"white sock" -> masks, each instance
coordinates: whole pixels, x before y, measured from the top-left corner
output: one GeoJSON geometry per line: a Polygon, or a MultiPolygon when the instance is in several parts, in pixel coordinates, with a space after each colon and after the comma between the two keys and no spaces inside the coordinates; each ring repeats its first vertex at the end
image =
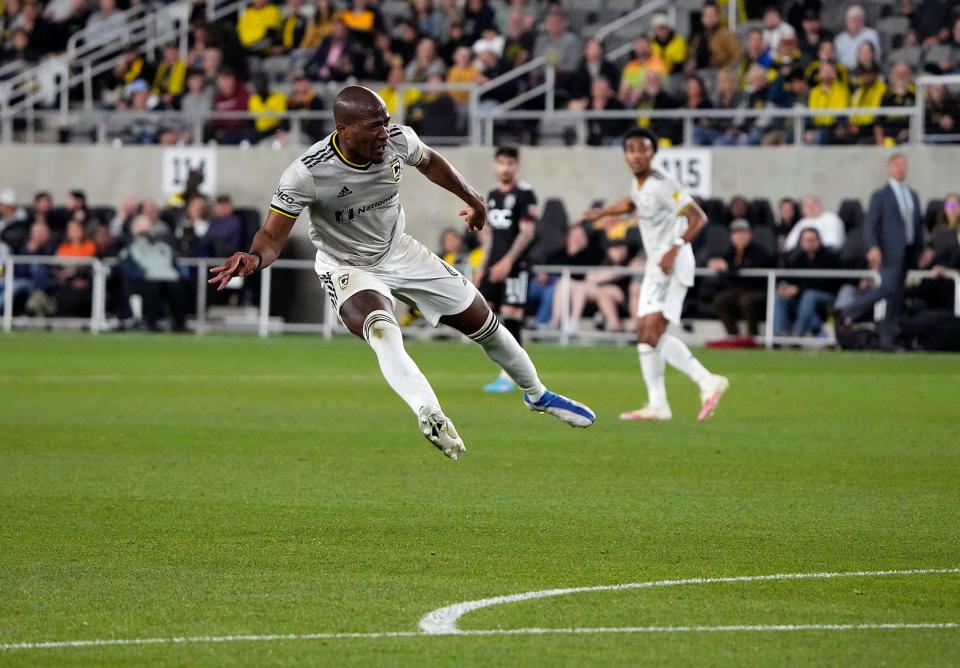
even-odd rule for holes
{"type": "Polygon", "coordinates": [[[641,370],[647,389],[649,406],[657,408],[668,407],[664,378],[665,364],[659,349],[640,342],[637,346],[639,355],[641,370]]]}
{"type": "Polygon", "coordinates": [[[401,331],[393,315],[381,310],[375,310],[366,317],[363,327],[364,337],[376,354],[384,377],[390,386],[410,407],[415,414],[425,406],[439,409],[439,402],[428,381],[404,349],[401,331]]]}
{"type": "Polygon", "coordinates": [[[710,373],[693,355],[685,344],[679,339],[669,334],[665,334],[661,337],[658,347],[664,360],[672,366],[690,378],[700,386],[710,377],[710,373]]]}
{"type": "Polygon", "coordinates": [[[538,378],[536,370],[528,355],[506,328],[502,327],[495,315],[491,311],[483,327],[468,337],[480,345],[488,356],[503,369],[518,387],[535,402],[543,396],[545,388],[538,378]]]}

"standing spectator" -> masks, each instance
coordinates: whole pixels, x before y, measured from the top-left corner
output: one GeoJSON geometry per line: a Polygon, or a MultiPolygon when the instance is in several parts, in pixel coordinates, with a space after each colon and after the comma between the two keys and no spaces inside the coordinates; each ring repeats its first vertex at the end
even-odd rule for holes
{"type": "MultiPolygon", "coordinates": [[[[663,78],[657,71],[647,71],[645,86],[636,108],[641,111],[675,110],[681,105],[663,89],[663,78]]],[[[637,122],[641,127],[650,127],[662,141],[666,140],[673,145],[679,145],[682,140],[682,123],[679,119],[667,118],[650,118],[642,113],[637,122]]]]}
{"type": "MultiPolygon", "coordinates": [[[[288,100],[288,110],[294,112],[316,112],[324,109],[324,104],[312,83],[304,73],[296,73],[293,78],[291,94],[288,100]]],[[[300,127],[309,143],[317,142],[326,135],[324,120],[318,118],[300,119],[300,127]]]]}
{"type": "Polygon", "coordinates": [[[580,39],[566,28],[566,19],[558,8],[554,7],[548,13],[544,23],[544,31],[536,39],[533,53],[534,57],[543,57],[556,68],[556,87],[564,92],[568,98],[572,75],[578,65],[582,51],[580,39]]]}
{"type": "Polygon", "coordinates": [[[442,60],[438,57],[434,40],[429,37],[424,37],[418,42],[414,58],[406,67],[406,80],[411,83],[424,83],[432,74],[441,77],[445,75],[446,68],[442,60]]]}
{"type": "Polygon", "coordinates": [[[861,42],[868,41],[873,44],[877,58],[880,58],[881,51],[879,37],[876,30],[866,26],[866,16],[863,8],[859,5],[852,5],[846,9],[845,22],[845,31],[837,35],[834,41],[839,61],[849,69],[856,67],[857,61],[857,51],[861,42]]]}
{"type": "Polygon", "coordinates": [[[173,331],[185,332],[185,302],[174,250],[170,243],[152,234],[151,223],[145,216],[138,216],[131,225],[133,238],[129,244],[120,254],[122,261],[121,267],[128,286],[129,293],[139,295],[142,299],[143,320],[148,331],[159,331],[158,323],[166,305],[171,313],[173,331]]]}
{"type": "Polygon", "coordinates": [[[352,38],[365,47],[371,46],[375,32],[384,29],[383,21],[374,3],[369,0],[351,0],[350,9],[338,13],[338,19],[344,22],[349,31],[352,38]]]}
{"type": "Polygon", "coordinates": [[[313,81],[326,82],[332,81],[343,82],[354,72],[354,59],[357,49],[346,23],[339,18],[334,24],[331,33],[322,41],[320,45],[312,54],[304,66],[305,72],[313,81]]]}
{"type": "MultiPolygon", "coordinates": [[[[851,101],[851,108],[881,108],[887,88],[878,68],[875,66],[862,68],[859,73],[859,84],[853,94],[851,101]]],[[[876,121],[876,117],[872,115],[855,115],[850,117],[850,131],[852,140],[857,143],[875,143],[876,139],[873,133],[873,127],[876,121]]]]}
{"type": "Polygon", "coordinates": [[[688,65],[690,70],[715,69],[722,69],[733,66],[739,61],[742,49],[737,37],[722,25],[720,14],[715,4],[707,4],[702,8],[701,19],[702,29],[693,35],[690,40],[688,65]]]}
{"type": "MultiPolygon", "coordinates": [[[[914,107],[916,103],[916,89],[913,82],[913,73],[909,65],[899,61],[893,65],[890,71],[890,81],[882,100],[881,107],[914,107]]],[[[909,132],[910,118],[908,114],[882,117],[874,127],[875,143],[891,145],[909,140],[909,132]]]]}
{"type": "Polygon", "coordinates": [[[595,38],[590,38],[585,41],[583,57],[573,76],[571,87],[571,94],[574,99],[581,99],[585,101],[590,97],[592,83],[599,78],[605,78],[614,90],[619,86],[619,70],[613,63],[606,59],[601,42],[595,38]]]}
{"type": "Polygon", "coordinates": [[[242,11],[238,19],[236,29],[238,38],[241,44],[250,54],[265,54],[273,44],[272,33],[281,25],[282,17],[280,9],[266,0],[251,0],[250,4],[242,11]]]}
{"type": "Polygon", "coordinates": [[[765,279],[738,277],[737,272],[742,269],[765,268],[772,266],[772,259],[761,246],[753,242],[752,230],[749,222],[741,218],[732,221],[729,228],[731,246],[724,256],[711,258],[707,267],[720,273],[719,280],[722,289],[714,296],[714,308],[718,318],[722,321],[728,335],[739,336],[738,320],[742,318],[746,321],[748,334],[755,337],[759,334],[759,323],[763,318],[766,302],[765,279]]]}
{"type": "Polygon", "coordinates": [[[795,38],[796,33],[793,27],[788,23],[782,20],[779,10],[774,6],[770,6],[764,12],[762,21],[763,29],[762,38],[765,47],[774,52],[777,51],[780,41],[785,38],[795,38]]]}
{"type": "Polygon", "coordinates": [[[811,9],[806,9],[803,14],[802,27],[798,35],[798,45],[806,60],[811,61],[816,59],[820,44],[823,42],[828,42],[832,44],[834,37],[831,33],[823,28],[819,10],[811,9]]]}
{"type": "Polygon", "coordinates": [[[241,220],[234,210],[232,200],[229,195],[224,194],[217,197],[213,209],[213,215],[210,220],[206,235],[207,251],[212,257],[227,257],[242,249],[244,242],[244,228],[241,220]]]}
{"type": "MultiPolygon", "coordinates": [[[[213,112],[246,112],[248,108],[249,96],[245,84],[237,79],[232,70],[224,69],[216,77],[216,92],[213,103],[213,112]]],[[[212,121],[213,137],[217,142],[225,144],[238,144],[249,139],[250,133],[248,121],[242,118],[225,118],[212,121]]]]}
{"type": "Polygon", "coordinates": [[[837,214],[825,210],[821,198],[815,194],[809,194],[804,196],[801,202],[801,208],[803,216],[791,230],[785,240],[783,251],[792,252],[798,245],[802,232],[807,229],[815,229],[818,234],[818,241],[829,250],[839,252],[843,247],[846,237],[844,224],[837,214]]]}
{"type": "MultiPolygon", "coordinates": [[[[455,51],[452,64],[447,71],[446,81],[450,84],[476,84],[481,73],[478,67],[473,63],[471,50],[465,46],[461,46],[455,51]]],[[[470,94],[468,90],[452,90],[449,94],[458,105],[465,105],[469,100],[470,94]]]]}
{"type": "Polygon", "coordinates": [[[270,91],[269,81],[265,73],[260,73],[255,76],[253,94],[248,97],[248,110],[255,115],[254,122],[254,140],[259,141],[269,138],[276,138],[289,127],[288,121],[279,117],[287,111],[287,96],[279,90],[270,91]]]}
{"type": "Polygon", "coordinates": [[[160,99],[167,108],[175,108],[180,97],[184,92],[187,69],[187,62],[180,58],[179,49],[176,43],[170,43],[163,48],[163,59],[157,67],[152,81],[151,92],[160,99]]]}
{"type": "MultiPolygon", "coordinates": [[[[833,302],[835,298],[837,289],[835,279],[823,278],[801,278],[780,281],[777,286],[774,315],[774,333],[779,336],[803,336],[810,332],[820,336],[823,324],[818,312],[820,308],[833,302]]],[[[797,248],[786,257],[783,268],[802,270],[819,270],[840,269],[840,263],[838,254],[824,247],[816,228],[808,227],[802,231],[797,248]]]]}
{"type": "Polygon", "coordinates": [[[651,21],[651,26],[653,33],[651,44],[652,53],[665,63],[669,75],[681,71],[687,58],[687,46],[686,41],[680,34],[675,32],[666,15],[662,14],[655,14],[651,21]]]}
{"type": "Polygon", "coordinates": [[[648,71],[655,71],[663,75],[667,75],[667,66],[660,58],[653,55],[649,39],[641,35],[636,38],[633,45],[633,57],[625,66],[621,74],[620,84],[618,92],[618,97],[625,107],[635,107],[643,91],[648,71]]]}
{"type": "Polygon", "coordinates": [[[854,319],[866,313],[879,300],[886,299],[885,319],[877,326],[881,348],[893,350],[902,310],[906,272],[916,264],[923,245],[923,232],[919,198],[916,193],[906,185],[907,161],[903,154],[897,153],[888,159],[888,183],[872,194],[863,230],[865,243],[868,248],[867,259],[869,266],[880,273],[881,284],[859,295],[841,311],[841,316],[854,319]]]}
{"type": "MultiPolygon", "coordinates": [[[[820,68],[820,82],[810,90],[807,107],[811,110],[846,109],[850,107],[850,96],[848,87],[837,79],[836,71],[832,63],[824,63],[820,68]]],[[[824,144],[830,144],[841,143],[846,134],[844,129],[847,123],[844,119],[839,120],[834,116],[815,116],[808,122],[813,129],[806,132],[807,143],[824,144]]]]}

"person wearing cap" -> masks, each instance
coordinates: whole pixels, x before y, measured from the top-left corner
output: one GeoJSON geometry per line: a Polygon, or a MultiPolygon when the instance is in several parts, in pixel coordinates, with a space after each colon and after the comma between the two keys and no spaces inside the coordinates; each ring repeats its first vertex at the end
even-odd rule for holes
{"type": "Polygon", "coordinates": [[[722,322],[728,335],[739,336],[738,320],[746,320],[748,334],[754,337],[759,335],[759,323],[764,317],[766,306],[765,279],[738,277],[737,272],[742,269],[767,268],[774,266],[773,258],[761,246],[754,242],[751,225],[746,219],[738,218],[729,223],[730,247],[722,256],[710,258],[707,266],[718,273],[718,279],[721,289],[714,297],[713,305],[716,315],[722,322]]]}
{"type": "Polygon", "coordinates": [[[670,74],[681,71],[687,59],[687,44],[685,39],[673,30],[665,14],[654,14],[651,23],[652,32],[651,49],[654,56],[660,58],[666,65],[670,74]]]}

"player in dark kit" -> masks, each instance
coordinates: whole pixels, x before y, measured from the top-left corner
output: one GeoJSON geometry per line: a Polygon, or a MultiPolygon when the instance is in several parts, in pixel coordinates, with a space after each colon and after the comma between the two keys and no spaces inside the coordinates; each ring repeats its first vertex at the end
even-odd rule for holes
{"type": "MultiPolygon", "coordinates": [[[[481,233],[483,242],[484,258],[479,271],[478,289],[493,309],[499,313],[503,325],[522,346],[522,327],[528,287],[528,275],[527,251],[534,238],[537,215],[537,198],[531,186],[518,178],[519,166],[519,153],[517,148],[504,146],[496,149],[493,168],[499,183],[488,195],[488,225],[481,233]]],[[[514,390],[514,383],[506,373],[501,373],[496,379],[484,387],[484,391],[490,393],[505,393],[514,390]]]]}

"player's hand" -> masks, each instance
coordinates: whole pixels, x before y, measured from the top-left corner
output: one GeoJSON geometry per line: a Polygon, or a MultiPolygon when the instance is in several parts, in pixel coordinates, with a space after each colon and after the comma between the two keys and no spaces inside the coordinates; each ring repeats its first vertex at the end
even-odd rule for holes
{"type": "Polygon", "coordinates": [[[256,271],[259,261],[257,256],[242,252],[235,253],[222,264],[212,268],[208,271],[214,275],[208,280],[208,284],[217,285],[217,291],[223,290],[231,279],[235,277],[244,277],[248,276],[256,271]]]}
{"type": "Polygon", "coordinates": [[[483,229],[486,221],[486,204],[481,201],[477,201],[473,205],[465,207],[459,211],[459,215],[463,217],[469,229],[475,231],[479,231],[483,229]]]}
{"type": "Polygon", "coordinates": [[[877,247],[873,247],[868,250],[866,257],[868,263],[871,269],[877,270],[881,267],[882,261],[882,255],[881,250],[877,247]]]}
{"type": "Polygon", "coordinates": [[[589,222],[599,219],[602,215],[602,209],[598,208],[591,208],[583,212],[582,217],[584,221],[589,222]]]}
{"type": "Polygon", "coordinates": [[[664,254],[659,264],[659,266],[664,273],[668,275],[672,273],[675,261],[679,251],[679,247],[675,246],[664,254]]]}
{"type": "Polygon", "coordinates": [[[509,259],[505,257],[500,260],[490,267],[489,272],[489,280],[493,283],[499,283],[506,279],[509,275],[513,264],[509,259]]]}

